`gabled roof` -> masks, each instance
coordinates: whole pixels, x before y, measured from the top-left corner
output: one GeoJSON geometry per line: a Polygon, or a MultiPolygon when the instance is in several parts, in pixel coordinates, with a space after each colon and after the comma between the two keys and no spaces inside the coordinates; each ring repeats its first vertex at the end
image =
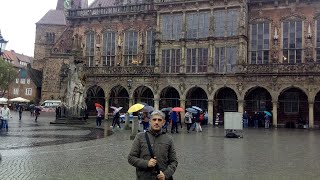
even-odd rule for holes
{"type": "Polygon", "coordinates": [[[37,87],[41,87],[42,85],[42,72],[38,70],[32,68],[30,64],[28,64],[27,67],[27,71],[31,79],[37,87]]]}
{"type": "Polygon", "coordinates": [[[33,57],[31,57],[21,54],[17,53],[13,50],[10,51],[6,50],[5,50],[2,56],[3,56],[4,59],[7,60],[11,61],[14,67],[18,67],[19,68],[24,67],[26,66],[22,66],[19,62],[20,61],[24,62],[28,64],[32,63],[33,61],[33,57]]]}
{"type": "Polygon", "coordinates": [[[33,60],[33,57],[30,57],[22,54],[16,53],[15,53],[17,58],[18,58],[19,61],[25,62],[29,64],[32,64],[33,60]]]}
{"type": "Polygon", "coordinates": [[[50,10],[35,24],[50,25],[66,25],[66,21],[65,12],[62,10],[50,10]]]}

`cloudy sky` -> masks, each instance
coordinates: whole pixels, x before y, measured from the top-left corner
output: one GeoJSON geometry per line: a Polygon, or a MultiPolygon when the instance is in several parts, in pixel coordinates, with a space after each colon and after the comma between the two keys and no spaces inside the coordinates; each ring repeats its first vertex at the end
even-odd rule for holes
{"type": "MultiPolygon", "coordinates": [[[[6,50],[13,50],[18,53],[23,54],[34,57],[34,44],[36,27],[35,24],[51,9],[55,9],[57,4],[57,0],[20,0],[16,1],[12,0],[0,0],[1,13],[0,22],[0,27],[1,33],[4,39],[9,41],[7,45],[6,50]]],[[[94,0],[89,0],[89,5],[92,1],[94,0]]]]}

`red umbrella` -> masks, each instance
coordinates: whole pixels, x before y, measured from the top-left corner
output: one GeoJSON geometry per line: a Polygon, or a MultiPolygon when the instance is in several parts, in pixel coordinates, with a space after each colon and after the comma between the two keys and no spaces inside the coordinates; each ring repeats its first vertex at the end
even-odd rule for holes
{"type": "Polygon", "coordinates": [[[171,111],[180,112],[184,111],[184,109],[180,107],[175,107],[171,109],[173,110],[171,111]]]}
{"type": "Polygon", "coordinates": [[[104,108],[101,104],[97,103],[95,103],[95,107],[100,107],[101,109],[105,109],[104,108]]]}

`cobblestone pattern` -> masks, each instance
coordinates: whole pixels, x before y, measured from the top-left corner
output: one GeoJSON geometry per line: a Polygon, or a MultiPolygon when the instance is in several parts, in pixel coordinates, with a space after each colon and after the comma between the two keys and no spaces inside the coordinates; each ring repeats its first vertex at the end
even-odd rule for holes
{"type": "MultiPolygon", "coordinates": [[[[173,134],[178,154],[179,165],[174,177],[180,180],[188,179],[192,180],[231,179],[300,179],[318,179],[320,165],[319,160],[320,138],[320,131],[296,130],[280,129],[276,130],[254,129],[245,130],[243,139],[230,139],[224,138],[224,131],[220,128],[205,127],[202,133],[193,132],[189,134],[183,129],[180,134],[173,134]]],[[[73,143],[55,144],[55,142],[41,147],[34,146],[11,149],[5,149],[2,144],[3,138],[10,138],[4,141],[15,143],[16,137],[5,136],[1,134],[0,139],[1,152],[3,159],[0,163],[0,179],[30,179],[49,180],[53,179],[80,180],[94,179],[123,180],[130,180],[135,179],[135,169],[127,163],[127,156],[130,150],[132,142],[129,139],[130,131],[116,129],[113,135],[98,139],[87,141],[77,141],[73,143]]],[[[73,130],[80,127],[55,126],[57,134],[63,129],[72,134],[73,130]]],[[[50,130],[54,127],[44,123],[35,129],[39,130],[50,130]]],[[[41,137],[35,137],[41,141],[47,140],[41,137]]],[[[79,136],[79,128],[75,133],[79,136]]],[[[20,131],[22,136],[24,131],[20,131]]],[[[82,131],[85,134],[87,130],[82,131]]],[[[27,136],[24,140],[30,138],[27,136]]],[[[94,127],[92,122],[91,126],[94,127]]]]}

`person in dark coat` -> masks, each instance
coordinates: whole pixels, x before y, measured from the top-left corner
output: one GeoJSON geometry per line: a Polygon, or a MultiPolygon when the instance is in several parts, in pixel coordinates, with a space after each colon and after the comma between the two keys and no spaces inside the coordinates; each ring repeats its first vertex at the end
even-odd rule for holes
{"type": "Polygon", "coordinates": [[[133,142],[131,150],[128,156],[128,161],[132,166],[136,167],[136,179],[139,180],[156,180],[154,179],[163,180],[173,180],[173,175],[178,165],[176,153],[173,141],[173,138],[162,131],[162,128],[165,123],[165,116],[160,110],[156,110],[152,112],[150,121],[151,127],[150,131],[144,132],[146,133],[141,132],[137,134],[133,142]],[[154,156],[152,157],[148,148],[146,136],[147,135],[149,140],[152,145],[151,149],[152,149],[154,156]]]}

